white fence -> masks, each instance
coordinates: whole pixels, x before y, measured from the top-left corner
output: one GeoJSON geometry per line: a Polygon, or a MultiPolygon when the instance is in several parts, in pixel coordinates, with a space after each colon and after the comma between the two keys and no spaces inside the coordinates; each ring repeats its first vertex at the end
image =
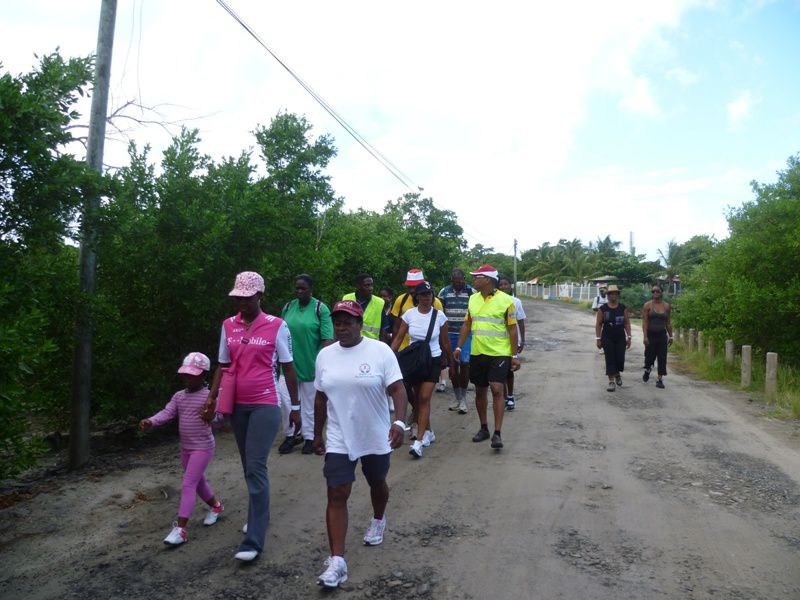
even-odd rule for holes
{"type": "Polygon", "coordinates": [[[524,282],[517,282],[517,286],[516,291],[517,295],[523,295],[535,298],[548,299],[553,299],[568,298],[574,301],[592,301],[599,293],[599,284],[574,283],[568,282],[546,286],[541,284],[532,284],[524,282]]]}

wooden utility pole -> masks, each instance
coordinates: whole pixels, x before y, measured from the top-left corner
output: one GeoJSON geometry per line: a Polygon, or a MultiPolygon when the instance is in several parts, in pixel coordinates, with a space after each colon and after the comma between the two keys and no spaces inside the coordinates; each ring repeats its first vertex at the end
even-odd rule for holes
{"type": "MultiPolygon", "coordinates": [[[[80,261],[80,283],[81,299],[78,304],[76,318],[76,345],[73,372],[71,425],[70,429],[69,458],[70,468],[78,468],[88,461],[89,455],[93,327],[93,300],[95,293],[96,265],[96,220],[100,205],[99,196],[85,199],[81,228],[80,261]]],[[[90,117],[86,162],[102,175],[105,134],[117,0],[101,0],[101,8],[95,64],[95,75],[90,117]]]]}
{"type": "Polygon", "coordinates": [[[516,297],[517,293],[517,245],[518,243],[516,239],[514,239],[514,245],[513,249],[514,253],[513,260],[513,293],[516,297]]]}

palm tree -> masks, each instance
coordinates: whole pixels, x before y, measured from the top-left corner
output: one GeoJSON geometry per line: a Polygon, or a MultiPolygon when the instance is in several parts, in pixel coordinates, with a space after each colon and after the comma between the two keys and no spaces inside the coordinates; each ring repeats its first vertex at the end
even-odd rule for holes
{"type": "Polygon", "coordinates": [[[673,280],[678,274],[683,262],[683,247],[672,239],[667,244],[666,252],[659,249],[658,252],[661,262],[665,268],[668,286],[672,285],[673,280]]]}

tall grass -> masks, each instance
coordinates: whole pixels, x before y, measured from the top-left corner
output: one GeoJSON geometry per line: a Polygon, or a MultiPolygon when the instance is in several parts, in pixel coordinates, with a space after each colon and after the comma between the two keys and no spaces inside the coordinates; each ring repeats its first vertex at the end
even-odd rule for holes
{"type": "MultiPolygon", "coordinates": [[[[775,409],[776,416],[800,419],[800,370],[792,366],[779,364],[778,369],[777,394],[774,403],[768,402],[764,394],[764,388],[766,368],[764,355],[753,355],[751,385],[743,390],[760,398],[775,409]]],[[[725,362],[724,349],[713,358],[709,358],[706,351],[689,351],[687,346],[677,341],[672,348],[678,357],[680,367],[705,380],[725,383],[741,390],[741,357],[737,353],[732,364],[725,362]]]]}

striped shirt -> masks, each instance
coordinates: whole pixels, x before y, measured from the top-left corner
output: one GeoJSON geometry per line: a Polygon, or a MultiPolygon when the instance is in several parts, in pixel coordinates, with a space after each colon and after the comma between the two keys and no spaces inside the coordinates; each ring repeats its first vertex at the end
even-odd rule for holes
{"type": "Polygon", "coordinates": [[[189,392],[185,389],[175,393],[164,409],[149,418],[153,426],[160,426],[173,420],[177,415],[181,447],[185,450],[206,450],[215,448],[215,442],[211,427],[201,419],[200,413],[209,394],[209,389],[205,387],[195,392],[189,392]]]}
{"type": "Polygon", "coordinates": [[[469,297],[476,292],[471,286],[465,284],[460,291],[456,291],[451,284],[441,289],[438,295],[443,307],[444,312],[448,320],[448,332],[452,334],[458,334],[465,320],[468,307],[469,297]]]}

